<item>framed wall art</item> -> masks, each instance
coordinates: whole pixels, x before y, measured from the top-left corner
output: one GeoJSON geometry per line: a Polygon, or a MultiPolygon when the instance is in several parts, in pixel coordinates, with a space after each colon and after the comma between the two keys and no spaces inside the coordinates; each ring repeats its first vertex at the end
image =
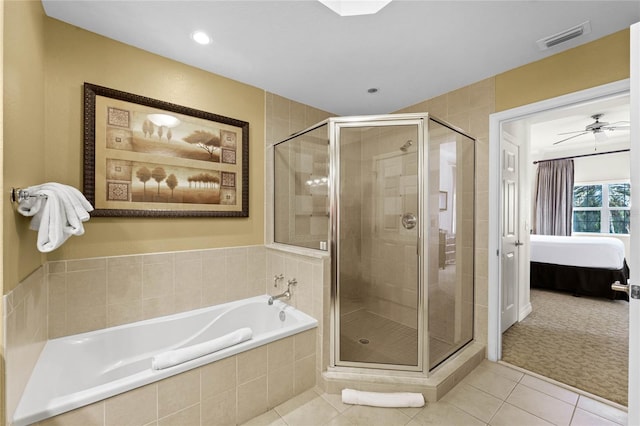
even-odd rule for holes
{"type": "Polygon", "coordinates": [[[247,217],[249,213],[249,123],[215,114],[87,83],[84,83],[84,194],[95,208],[91,216],[156,217],[247,217]]]}

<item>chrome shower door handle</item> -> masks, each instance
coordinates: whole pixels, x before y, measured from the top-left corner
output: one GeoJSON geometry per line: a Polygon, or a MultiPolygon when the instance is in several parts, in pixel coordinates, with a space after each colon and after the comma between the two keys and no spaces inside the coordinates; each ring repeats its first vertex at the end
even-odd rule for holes
{"type": "Polygon", "coordinates": [[[414,228],[417,224],[417,220],[416,216],[412,213],[404,213],[402,217],[402,224],[404,228],[409,230],[414,228]]]}

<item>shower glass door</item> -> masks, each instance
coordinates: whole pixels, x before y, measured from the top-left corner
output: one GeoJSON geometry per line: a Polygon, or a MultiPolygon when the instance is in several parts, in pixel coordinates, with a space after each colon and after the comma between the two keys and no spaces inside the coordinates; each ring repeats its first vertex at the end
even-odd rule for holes
{"type": "Polygon", "coordinates": [[[467,344],[473,339],[474,307],[474,271],[475,141],[445,123],[430,117],[429,124],[428,154],[429,158],[428,189],[432,202],[429,206],[429,263],[426,274],[428,326],[429,370],[433,369],[467,344]]]}
{"type": "Polygon", "coordinates": [[[335,292],[336,314],[336,365],[369,367],[420,371],[422,367],[422,293],[420,283],[419,239],[421,226],[419,219],[421,201],[419,179],[420,160],[418,147],[423,143],[424,119],[390,120],[373,119],[366,121],[335,123],[333,148],[334,182],[333,197],[336,208],[333,227],[335,292]]]}

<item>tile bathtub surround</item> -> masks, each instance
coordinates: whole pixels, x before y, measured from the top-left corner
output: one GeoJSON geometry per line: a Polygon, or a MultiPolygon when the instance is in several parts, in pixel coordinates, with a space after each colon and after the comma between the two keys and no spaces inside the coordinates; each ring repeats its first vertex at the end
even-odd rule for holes
{"type": "Polygon", "coordinates": [[[292,249],[291,252],[267,247],[266,261],[267,283],[267,294],[277,294],[283,292],[287,286],[287,280],[294,278],[299,282],[292,289],[292,297],[287,303],[318,320],[317,332],[314,342],[309,342],[309,347],[317,348],[315,359],[316,383],[322,383],[321,374],[329,363],[329,331],[330,261],[328,256],[318,251],[292,249]],[[278,281],[276,288],[272,277],[283,273],[285,279],[278,281]]]}
{"type": "MultiPolygon", "coordinates": [[[[104,328],[267,293],[282,292],[282,288],[274,288],[270,277],[277,272],[299,280],[290,303],[321,321],[318,330],[322,330],[323,299],[328,293],[329,284],[324,282],[327,276],[328,260],[266,249],[263,245],[194,251],[112,257],[49,262],[22,282],[4,298],[7,329],[8,386],[8,415],[13,412],[43,346],[48,339],[104,328]],[[267,270],[267,252],[270,265],[267,270]]],[[[328,337],[314,333],[312,341],[306,342],[306,347],[319,347],[318,356],[308,357],[293,368],[304,370],[314,363],[314,376],[300,376],[292,385],[294,390],[314,384],[321,373],[322,345],[328,346],[328,337]]]]}
{"type": "Polygon", "coordinates": [[[48,285],[49,311],[48,338],[55,338],[109,327],[181,312],[263,294],[266,289],[265,283],[266,251],[262,245],[204,250],[49,262],[48,285]]]}
{"type": "Polygon", "coordinates": [[[273,425],[307,426],[334,425],[365,425],[372,426],[405,425],[413,426],[430,425],[500,426],[505,425],[569,425],[573,426],[592,425],[623,425],[628,422],[625,410],[599,401],[516,370],[505,365],[493,363],[485,360],[440,401],[426,404],[424,408],[383,408],[343,404],[340,395],[325,393],[316,387],[287,401],[262,415],[248,421],[242,426],[273,425]]]}
{"type": "Polygon", "coordinates": [[[5,338],[6,371],[11,373],[6,375],[6,413],[10,414],[14,412],[20,398],[47,338],[47,300],[46,265],[37,269],[24,280],[12,291],[3,297],[6,333],[5,338]]]}
{"type": "Polygon", "coordinates": [[[40,426],[67,425],[94,425],[99,426],[146,425],[150,424],[165,425],[236,425],[260,415],[315,386],[315,345],[309,343],[315,341],[316,330],[313,329],[183,373],[40,422],[40,426]]]}

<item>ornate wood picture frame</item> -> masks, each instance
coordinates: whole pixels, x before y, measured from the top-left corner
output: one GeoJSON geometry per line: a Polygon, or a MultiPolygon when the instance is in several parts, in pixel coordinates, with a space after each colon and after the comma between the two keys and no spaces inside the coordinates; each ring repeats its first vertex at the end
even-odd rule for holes
{"type": "Polygon", "coordinates": [[[91,216],[150,217],[249,217],[249,123],[244,121],[91,84],[84,83],[84,195],[95,208],[91,216]]]}

